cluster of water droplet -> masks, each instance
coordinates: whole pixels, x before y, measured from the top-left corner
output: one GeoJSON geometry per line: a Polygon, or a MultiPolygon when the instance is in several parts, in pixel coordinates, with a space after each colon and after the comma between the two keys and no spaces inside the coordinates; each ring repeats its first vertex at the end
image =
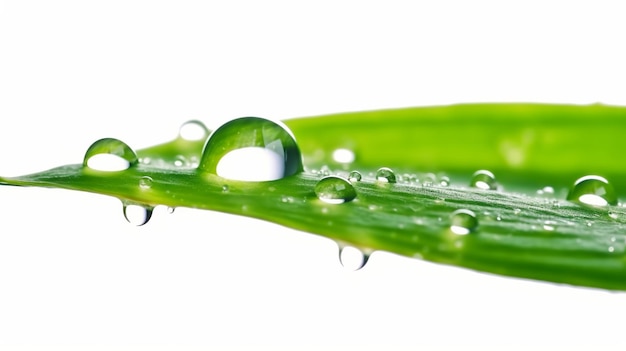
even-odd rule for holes
{"type": "MultiPolygon", "coordinates": [[[[245,117],[229,121],[220,127],[213,133],[200,121],[192,120],[180,125],[177,143],[205,142],[201,158],[178,155],[168,161],[176,168],[196,168],[199,173],[208,173],[232,180],[249,181],[271,181],[295,174],[303,170],[302,159],[299,148],[291,131],[281,123],[257,117],[245,117]]],[[[139,160],[135,151],[122,141],[112,138],[104,138],[95,142],[88,148],[83,161],[84,168],[94,174],[102,176],[124,171],[139,164],[156,167],[164,165],[161,159],[158,164],[147,156],[139,160]]],[[[331,178],[323,181],[315,189],[329,203],[351,201],[357,195],[350,183],[342,179],[331,178]]],[[[123,211],[125,218],[133,224],[142,225],[148,222],[152,213],[152,206],[123,202],[123,211]]],[[[140,191],[150,191],[155,181],[152,177],[146,175],[139,178],[137,186],[140,191]]],[[[337,150],[334,156],[341,162],[350,163],[354,157],[344,150],[337,150]]],[[[223,192],[228,193],[228,186],[224,186],[223,192]]]]}

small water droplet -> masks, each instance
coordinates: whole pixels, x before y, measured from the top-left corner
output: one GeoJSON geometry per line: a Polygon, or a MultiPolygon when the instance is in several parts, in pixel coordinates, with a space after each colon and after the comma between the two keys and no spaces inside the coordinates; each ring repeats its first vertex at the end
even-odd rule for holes
{"type": "Polygon", "coordinates": [[[334,161],[338,163],[347,164],[353,163],[355,159],[355,155],[354,152],[348,149],[341,148],[334,150],[334,151],[332,155],[334,161]]]}
{"type": "Polygon", "coordinates": [[[432,173],[428,173],[424,175],[422,179],[422,185],[425,186],[432,186],[436,181],[436,175],[432,173]]]}
{"type": "Polygon", "coordinates": [[[514,214],[517,215],[519,215],[522,211],[521,209],[517,208],[514,209],[514,214]]]}
{"type": "Polygon", "coordinates": [[[152,215],[153,209],[152,207],[135,204],[131,204],[123,203],[123,213],[126,220],[130,223],[137,226],[141,226],[147,223],[150,219],[152,215]]]}
{"type": "Polygon", "coordinates": [[[89,147],[84,156],[83,165],[93,170],[110,172],[127,170],[130,166],[138,163],[138,159],[136,153],[126,144],[118,139],[110,138],[103,138],[95,142],[89,147]]]}
{"type": "Polygon", "coordinates": [[[446,187],[449,186],[450,182],[450,178],[446,176],[442,176],[439,181],[440,186],[446,187]]]}
{"type": "Polygon", "coordinates": [[[196,120],[191,120],[182,124],[179,130],[179,137],[184,140],[191,141],[198,141],[205,140],[208,136],[210,132],[206,126],[200,121],[196,120]]]}
{"type": "Polygon", "coordinates": [[[152,184],[153,181],[151,177],[147,176],[142,176],[139,181],[139,185],[140,189],[145,190],[147,190],[151,188],[152,184]]]}
{"type": "Polygon", "coordinates": [[[495,177],[493,173],[487,170],[479,170],[474,173],[470,182],[470,186],[481,189],[486,190],[496,190],[498,187],[495,177]]]}
{"type": "Polygon", "coordinates": [[[543,224],[543,229],[547,231],[554,231],[557,223],[555,221],[546,220],[543,224]]]}
{"type": "Polygon", "coordinates": [[[389,168],[385,167],[381,167],[383,168],[378,169],[376,173],[376,180],[380,182],[389,183],[396,183],[396,176],[394,172],[389,168]]]}
{"type": "Polygon", "coordinates": [[[339,245],[339,260],[343,267],[349,270],[356,271],[362,269],[366,265],[369,258],[369,254],[367,254],[357,248],[351,246],[347,246],[339,245]]]}
{"type": "Polygon", "coordinates": [[[331,170],[330,169],[327,165],[323,165],[320,169],[320,174],[323,176],[327,176],[331,174],[331,170]]]}
{"type": "Polygon", "coordinates": [[[362,177],[361,173],[357,171],[353,171],[349,173],[348,180],[351,182],[357,182],[361,181],[362,177]]]}
{"type": "Polygon", "coordinates": [[[183,156],[181,155],[176,156],[176,157],[174,161],[174,165],[177,167],[181,167],[189,165],[188,164],[187,159],[183,156]]]}
{"type": "Polygon", "coordinates": [[[207,140],[198,169],[203,172],[214,174],[229,179],[245,181],[268,181],[280,179],[303,171],[302,157],[295,139],[291,132],[284,124],[257,117],[244,117],[229,121],[217,129],[207,140]]]}
{"type": "Polygon", "coordinates": [[[567,200],[591,206],[602,207],[609,205],[617,205],[617,197],[612,185],[603,177],[595,175],[588,175],[578,179],[570,190],[567,196],[567,200]]]}
{"type": "Polygon", "coordinates": [[[617,219],[618,218],[618,214],[614,212],[610,211],[608,213],[609,217],[613,219],[617,219]]]}
{"type": "Polygon", "coordinates": [[[335,204],[339,204],[351,201],[356,198],[356,192],[352,184],[347,180],[337,176],[327,176],[320,180],[315,187],[315,192],[318,198],[326,203],[335,204]]]}
{"type": "Polygon", "coordinates": [[[476,230],[478,225],[478,221],[474,212],[470,210],[464,209],[460,209],[453,212],[450,217],[451,224],[449,229],[454,233],[458,235],[466,235],[476,230]]]}
{"type": "Polygon", "coordinates": [[[169,214],[173,214],[175,211],[175,207],[167,207],[167,211],[169,214]]]}
{"type": "Polygon", "coordinates": [[[229,192],[230,189],[228,185],[223,185],[222,188],[222,192],[226,193],[229,192]]]}
{"type": "Polygon", "coordinates": [[[613,246],[609,246],[608,251],[609,252],[611,253],[614,252],[614,247],[613,246]]]}

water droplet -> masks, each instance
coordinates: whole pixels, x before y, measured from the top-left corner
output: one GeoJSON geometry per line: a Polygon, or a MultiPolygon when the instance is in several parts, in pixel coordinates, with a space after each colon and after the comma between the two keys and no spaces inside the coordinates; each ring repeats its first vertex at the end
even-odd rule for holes
{"type": "Polygon", "coordinates": [[[198,141],[205,140],[208,136],[210,132],[206,126],[200,121],[196,120],[191,120],[182,124],[179,130],[179,137],[184,140],[191,141],[198,141]]]}
{"type": "Polygon", "coordinates": [[[141,226],[147,223],[150,219],[152,215],[153,209],[152,207],[135,204],[123,203],[123,213],[125,218],[128,222],[137,226],[141,226]]]}
{"type": "Polygon", "coordinates": [[[85,154],[83,165],[93,170],[109,172],[126,170],[132,165],[138,164],[138,159],[136,153],[126,144],[118,139],[110,138],[103,138],[93,143],[88,149],[85,154]]]}
{"type": "Polygon", "coordinates": [[[177,167],[189,166],[186,158],[182,155],[177,155],[174,161],[174,165],[177,167]]]}
{"type": "Polygon", "coordinates": [[[396,176],[394,172],[389,168],[385,167],[381,167],[376,173],[376,180],[380,182],[389,183],[396,183],[396,176]]]}
{"type": "Polygon", "coordinates": [[[609,246],[608,251],[609,252],[611,253],[614,252],[614,247],[613,246],[609,246]]]}
{"type": "Polygon", "coordinates": [[[323,165],[320,169],[320,174],[323,176],[327,176],[331,174],[331,170],[330,169],[327,165],[323,165]]]}
{"type": "Polygon", "coordinates": [[[617,197],[612,185],[604,178],[596,175],[588,175],[578,179],[570,190],[567,196],[567,200],[576,202],[587,205],[601,207],[617,204],[617,197]]]}
{"type": "Polygon", "coordinates": [[[481,189],[486,190],[496,190],[498,186],[495,177],[491,171],[485,170],[479,170],[474,173],[470,182],[470,186],[481,189]]]}
{"type": "Polygon", "coordinates": [[[466,235],[472,232],[476,229],[478,225],[478,221],[474,212],[466,209],[460,209],[453,212],[450,217],[451,223],[450,230],[454,233],[460,235],[466,235]]]}
{"type": "Polygon", "coordinates": [[[610,211],[608,213],[609,217],[613,219],[617,219],[618,218],[618,214],[614,212],[610,211]]]}
{"type": "Polygon", "coordinates": [[[547,231],[554,231],[555,229],[555,225],[558,224],[554,221],[546,220],[543,225],[543,229],[547,231]]]}
{"type": "Polygon", "coordinates": [[[139,181],[139,185],[140,189],[145,190],[150,189],[153,181],[151,177],[147,176],[142,176],[139,181]]]}
{"type": "Polygon", "coordinates": [[[354,271],[359,270],[365,266],[369,258],[369,254],[367,254],[360,250],[352,246],[347,246],[339,245],[339,258],[340,262],[344,268],[354,271]]]}
{"type": "Polygon", "coordinates": [[[222,192],[226,193],[230,191],[228,190],[230,190],[228,185],[223,185],[222,188],[222,192]]]}
{"type": "Polygon", "coordinates": [[[356,198],[356,192],[352,184],[347,180],[337,176],[327,176],[320,180],[315,187],[315,192],[318,198],[326,203],[335,204],[339,204],[351,201],[356,198]]]}
{"type": "Polygon", "coordinates": [[[422,185],[425,186],[432,186],[436,181],[436,175],[432,173],[428,173],[426,174],[425,174],[422,180],[422,185]]]}
{"type": "Polygon", "coordinates": [[[351,182],[357,182],[361,181],[362,177],[361,173],[357,171],[353,171],[349,173],[348,180],[351,182]]]}
{"type": "Polygon", "coordinates": [[[514,214],[517,215],[519,215],[522,211],[521,209],[517,208],[514,209],[514,214]]]}
{"type": "Polygon", "coordinates": [[[353,163],[355,159],[355,155],[354,152],[348,149],[339,148],[341,149],[335,149],[332,155],[333,160],[338,163],[347,164],[353,163]]]}
{"type": "Polygon", "coordinates": [[[446,187],[449,186],[450,182],[450,178],[446,176],[442,176],[439,181],[440,186],[446,187]]]}
{"type": "Polygon", "coordinates": [[[270,181],[293,175],[303,171],[302,157],[294,137],[289,129],[281,123],[257,117],[244,117],[229,121],[217,129],[209,138],[205,146],[198,170],[230,179],[246,181],[270,181]]]}
{"type": "Polygon", "coordinates": [[[173,214],[175,211],[175,207],[167,207],[167,211],[169,214],[173,214]]]}

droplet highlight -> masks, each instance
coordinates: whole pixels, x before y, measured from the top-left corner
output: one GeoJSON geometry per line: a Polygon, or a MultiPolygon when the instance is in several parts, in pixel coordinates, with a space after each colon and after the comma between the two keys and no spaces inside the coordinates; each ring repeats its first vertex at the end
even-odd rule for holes
{"type": "Polygon", "coordinates": [[[355,247],[351,246],[347,246],[339,245],[339,258],[340,262],[344,268],[348,270],[355,271],[362,269],[367,263],[370,255],[355,247]]]}
{"type": "Polygon", "coordinates": [[[188,141],[200,141],[204,140],[209,136],[210,132],[208,128],[199,120],[191,120],[182,124],[179,130],[179,138],[188,141]]]}
{"type": "Polygon", "coordinates": [[[151,218],[153,211],[153,207],[135,204],[123,203],[123,214],[126,220],[131,224],[138,226],[142,226],[149,222],[151,218]]]}
{"type": "Polygon", "coordinates": [[[471,180],[470,185],[472,187],[481,189],[486,190],[497,190],[498,186],[496,179],[493,173],[487,170],[479,170],[474,173],[471,180]]]}
{"type": "Polygon", "coordinates": [[[346,179],[336,176],[327,176],[320,180],[316,185],[314,190],[318,198],[322,201],[331,204],[340,204],[354,200],[357,195],[353,185],[346,179]]]}
{"type": "Polygon", "coordinates": [[[383,168],[378,169],[376,173],[376,179],[378,182],[387,183],[396,183],[397,179],[395,174],[391,169],[386,167],[381,167],[383,168]]]}
{"type": "Polygon", "coordinates": [[[217,175],[227,179],[246,181],[268,181],[280,179],[303,171],[302,157],[298,146],[294,137],[289,129],[281,123],[257,117],[243,117],[225,123],[211,134],[206,144],[198,167],[200,171],[217,175]]]}
{"type": "Polygon", "coordinates": [[[136,153],[126,144],[118,139],[110,138],[103,138],[95,142],[89,147],[84,156],[83,165],[88,168],[94,170],[106,172],[113,172],[122,171],[128,169],[129,167],[138,163],[138,159],[136,153]]]}
{"type": "Polygon", "coordinates": [[[476,216],[474,212],[470,210],[464,209],[460,209],[453,212],[450,216],[450,230],[454,233],[458,235],[466,235],[471,233],[475,231],[478,226],[478,221],[476,216]]]}
{"type": "Polygon", "coordinates": [[[590,206],[603,207],[609,205],[617,205],[617,196],[612,185],[603,177],[595,175],[588,175],[577,179],[567,195],[567,200],[590,206]]]}

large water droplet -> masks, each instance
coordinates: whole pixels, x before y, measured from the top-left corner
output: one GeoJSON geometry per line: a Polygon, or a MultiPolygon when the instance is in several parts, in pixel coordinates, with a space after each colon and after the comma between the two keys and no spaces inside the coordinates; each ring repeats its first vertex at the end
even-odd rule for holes
{"type": "Polygon", "coordinates": [[[153,211],[153,207],[140,205],[136,204],[127,203],[123,203],[123,213],[125,218],[128,222],[137,226],[141,226],[147,223],[150,219],[152,215],[153,211]]]}
{"type": "Polygon", "coordinates": [[[396,183],[397,181],[395,173],[389,168],[385,167],[381,167],[383,168],[378,169],[376,173],[376,180],[380,182],[387,183],[396,183]]]}
{"type": "Polygon", "coordinates": [[[617,196],[611,184],[603,177],[595,175],[588,175],[578,179],[568,193],[567,200],[576,202],[587,205],[601,207],[609,205],[617,205],[617,196]]]}
{"type": "Polygon", "coordinates": [[[356,198],[356,192],[352,184],[347,180],[337,176],[327,176],[320,180],[315,187],[315,192],[318,198],[326,203],[335,204],[339,204],[351,201],[356,198]]]}
{"type": "Polygon", "coordinates": [[[348,180],[351,182],[357,182],[361,181],[362,177],[361,173],[357,171],[353,171],[349,173],[348,180]]]}
{"type": "Polygon", "coordinates": [[[210,137],[206,143],[198,170],[230,179],[248,181],[270,181],[293,175],[303,171],[302,159],[300,151],[294,137],[288,128],[281,123],[257,117],[244,117],[227,122],[216,130],[210,137]]]}
{"type": "Polygon", "coordinates": [[[206,126],[200,121],[196,120],[191,120],[182,124],[179,130],[179,137],[184,140],[191,141],[198,141],[205,140],[208,136],[210,132],[206,126]]]}
{"type": "Polygon", "coordinates": [[[344,268],[354,271],[359,270],[364,267],[367,263],[370,255],[357,248],[350,246],[339,245],[339,258],[340,262],[344,268]]]}
{"type": "Polygon", "coordinates": [[[470,186],[481,189],[488,190],[496,190],[498,186],[495,177],[493,173],[487,170],[479,170],[473,174],[472,179],[470,183],[470,186]]]}
{"type": "Polygon", "coordinates": [[[118,139],[110,138],[103,138],[95,142],[89,147],[84,156],[83,165],[93,170],[109,172],[122,171],[127,169],[138,162],[136,153],[126,144],[118,139]]]}
{"type": "Polygon", "coordinates": [[[478,221],[474,212],[466,209],[460,209],[453,212],[450,217],[451,224],[449,229],[454,233],[460,235],[466,235],[476,230],[478,225],[478,221]]]}

